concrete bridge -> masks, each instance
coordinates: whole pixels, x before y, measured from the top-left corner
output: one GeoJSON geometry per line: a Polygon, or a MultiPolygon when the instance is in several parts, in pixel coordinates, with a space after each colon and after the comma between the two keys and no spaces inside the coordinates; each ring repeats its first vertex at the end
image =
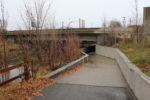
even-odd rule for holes
{"type": "MultiPolygon", "coordinates": [[[[51,41],[52,39],[50,37],[52,32],[53,33],[57,33],[61,35],[62,41],[63,39],[63,35],[66,33],[70,33],[72,34],[80,40],[81,46],[81,48],[87,53],[96,51],[95,50],[95,44],[110,46],[114,45],[117,40],[119,39],[118,35],[115,34],[122,34],[124,33],[124,29],[122,28],[118,28],[114,30],[110,28],[106,28],[104,31],[104,28],[71,28],[69,29],[51,29],[43,30],[42,29],[41,34],[38,35],[38,38],[36,33],[33,29],[32,34],[33,35],[29,34],[29,31],[9,31],[6,36],[10,40],[17,43],[20,39],[21,37],[21,40],[29,42],[29,36],[33,37],[32,38],[32,41],[37,41],[37,37],[38,39],[38,41],[51,41]]],[[[128,31],[130,31],[129,29],[128,31]]]]}
{"type": "MultiPolygon", "coordinates": [[[[44,36],[46,36],[54,32],[56,32],[60,34],[65,34],[67,32],[71,33],[75,35],[79,36],[81,41],[88,41],[99,42],[98,39],[100,36],[101,35],[106,35],[109,33],[103,32],[98,28],[85,28],[79,29],[81,28],[77,29],[79,28],[74,29],[76,28],[72,29],[53,29],[43,30],[41,34],[45,39],[45,40],[49,38],[45,38],[44,36]]],[[[28,31],[10,31],[9,33],[8,31],[7,37],[10,38],[11,38],[15,40],[17,36],[22,34],[22,36],[25,35],[29,34],[28,31]]],[[[32,34],[34,34],[33,32],[32,34]]]]}
{"type": "MultiPolygon", "coordinates": [[[[73,28],[69,29],[52,29],[42,30],[40,35],[37,35],[39,36],[38,38],[38,42],[39,40],[42,41],[51,41],[52,39],[50,37],[51,33],[56,33],[61,34],[62,41],[63,39],[63,35],[66,33],[70,33],[77,37],[80,41],[81,45],[81,48],[87,53],[96,51],[95,50],[95,44],[105,45],[110,46],[114,45],[115,41],[115,35],[111,33],[113,33],[114,32],[110,29],[105,29],[105,30],[102,28],[73,28]]],[[[6,36],[8,39],[16,43],[18,43],[18,40],[22,40],[28,42],[29,42],[29,36],[31,36],[31,34],[29,34],[29,31],[9,31],[6,36]]],[[[36,41],[37,39],[36,31],[32,31],[32,41],[36,41]]],[[[119,30],[116,32],[120,33],[118,32],[122,33],[123,31],[124,30],[119,30]]]]}
{"type": "MultiPolygon", "coordinates": [[[[70,29],[52,29],[42,30],[42,33],[40,35],[39,40],[43,41],[44,40],[50,40],[50,34],[54,32],[56,32],[60,34],[66,34],[64,33],[68,32],[76,36],[80,39],[81,42],[84,46],[94,44],[102,44],[100,45],[107,44],[104,42],[107,42],[108,45],[113,45],[114,41],[114,34],[111,33],[115,33],[110,29],[105,29],[105,30],[102,28],[72,28],[70,29]]],[[[26,40],[28,38],[29,34],[29,32],[27,31],[9,31],[6,36],[7,36],[7,38],[14,42],[17,42],[18,36],[20,36],[18,37],[23,39],[21,40],[26,40]]],[[[37,34],[33,31],[32,35],[33,39],[31,40],[34,40],[34,38],[36,35],[37,34]]],[[[119,30],[119,29],[116,31],[114,32],[120,33],[121,33],[124,31],[123,30],[119,30]]]]}

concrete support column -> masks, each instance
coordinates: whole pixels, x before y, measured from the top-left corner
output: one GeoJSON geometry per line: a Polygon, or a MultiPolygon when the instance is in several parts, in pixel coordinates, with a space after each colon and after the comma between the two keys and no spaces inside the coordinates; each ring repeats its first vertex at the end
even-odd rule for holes
{"type": "Polygon", "coordinates": [[[96,43],[99,44],[101,43],[101,35],[97,35],[97,38],[96,43]]]}

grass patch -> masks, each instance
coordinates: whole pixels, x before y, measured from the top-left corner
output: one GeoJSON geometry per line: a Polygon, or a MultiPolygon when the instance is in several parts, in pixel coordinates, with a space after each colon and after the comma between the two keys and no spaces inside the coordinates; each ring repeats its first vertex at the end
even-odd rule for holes
{"type": "Polygon", "coordinates": [[[124,53],[125,53],[128,58],[141,69],[142,72],[149,76],[150,76],[150,48],[149,46],[145,47],[141,47],[140,44],[135,44],[129,43],[123,44],[125,43],[120,43],[119,46],[120,50],[124,53]]]}
{"type": "Polygon", "coordinates": [[[150,64],[150,48],[124,48],[126,49],[121,48],[121,51],[123,51],[133,63],[147,64],[150,64]]]}

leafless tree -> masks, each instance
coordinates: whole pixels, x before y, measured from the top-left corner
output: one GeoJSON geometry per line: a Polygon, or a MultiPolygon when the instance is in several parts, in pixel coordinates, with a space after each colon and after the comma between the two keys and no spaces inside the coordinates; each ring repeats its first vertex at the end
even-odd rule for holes
{"type": "Polygon", "coordinates": [[[116,20],[111,20],[109,25],[111,32],[115,39],[115,46],[117,42],[117,35],[118,33],[116,29],[119,28],[123,27],[122,26],[121,22],[116,20]]]}
{"type": "Polygon", "coordinates": [[[139,40],[139,32],[138,25],[139,17],[138,4],[138,0],[135,0],[135,18],[136,30],[137,40],[137,44],[139,40]]]}
{"type": "MultiPolygon", "coordinates": [[[[103,17],[102,22],[103,32],[106,33],[107,33],[107,24],[106,17],[103,17]]],[[[106,45],[107,39],[106,35],[104,35],[103,44],[106,45]]]]}
{"type": "Polygon", "coordinates": [[[116,20],[112,20],[111,22],[110,20],[110,25],[108,26],[112,27],[116,27],[117,28],[122,27],[122,26],[121,22],[116,20]]]}
{"type": "Polygon", "coordinates": [[[135,25],[136,27],[135,27],[135,31],[134,32],[135,33],[135,36],[134,38],[136,43],[139,43],[141,39],[143,36],[140,36],[140,35],[142,35],[142,34],[140,34],[141,32],[140,32],[140,28],[142,28],[140,27],[140,20],[142,19],[140,18],[140,14],[139,14],[139,3],[138,0],[134,0],[134,20],[135,20],[135,25]],[[140,37],[139,36],[140,36],[140,37]]]}
{"type": "MultiPolygon", "coordinates": [[[[24,27],[27,33],[22,33],[26,36],[26,40],[24,41],[23,35],[20,35],[20,39],[21,47],[23,51],[24,54],[23,55],[26,60],[29,60],[30,57],[38,58],[35,60],[37,60],[42,63],[43,61],[42,56],[44,55],[42,55],[44,51],[43,48],[43,44],[44,46],[43,41],[41,35],[42,31],[47,20],[48,14],[49,16],[50,6],[50,2],[47,0],[32,0],[29,2],[25,1],[24,4],[24,12],[21,13],[21,17],[24,24],[24,27]],[[24,43],[25,42],[27,43],[24,43]],[[33,52],[35,53],[32,53],[33,52]]],[[[35,73],[37,72],[37,68],[35,67],[33,68],[35,73]]]]}
{"type": "MultiPolygon", "coordinates": [[[[34,0],[32,6],[27,2],[24,3],[25,10],[24,13],[26,14],[21,14],[21,17],[23,21],[26,31],[21,31],[20,38],[20,48],[22,49],[24,58],[28,60],[29,60],[30,56],[33,58],[35,58],[35,60],[31,59],[37,63],[35,64],[41,64],[39,65],[45,66],[49,65],[49,69],[52,70],[54,70],[61,66],[64,63],[70,61],[79,57],[80,55],[80,46],[78,40],[73,37],[73,35],[66,30],[65,32],[58,31],[55,27],[54,21],[53,21],[48,24],[50,24],[49,28],[47,25],[46,30],[44,27],[47,23],[49,20],[50,7],[50,3],[46,0],[42,0],[38,1],[34,0]]],[[[36,65],[34,65],[33,70],[36,76],[36,74],[38,69],[36,65]]]]}
{"type": "MultiPolygon", "coordinates": [[[[5,9],[4,0],[1,0],[0,3],[0,14],[1,12],[0,21],[0,40],[1,38],[0,42],[2,43],[2,47],[0,47],[0,49],[3,49],[1,50],[0,51],[2,58],[3,62],[2,60],[2,68],[0,68],[1,69],[9,67],[8,66],[7,58],[6,41],[5,36],[7,29],[7,22],[6,13],[5,9]]],[[[9,77],[8,73],[4,73],[2,76],[2,81],[4,81],[4,80],[9,78],[9,77]]]]}

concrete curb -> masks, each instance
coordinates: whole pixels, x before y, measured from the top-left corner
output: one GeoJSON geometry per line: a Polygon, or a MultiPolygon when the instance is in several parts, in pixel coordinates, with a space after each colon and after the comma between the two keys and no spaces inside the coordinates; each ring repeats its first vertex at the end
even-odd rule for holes
{"type": "Polygon", "coordinates": [[[46,78],[51,78],[61,73],[62,72],[63,72],[68,69],[78,65],[80,64],[88,61],[88,57],[89,55],[83,52],[82,51],[83,56],[76,60],[69,63],[68,63],[60,68],[44,76],[46,78]]]}
{"type": "Polygon", "coordinates": [[[150,100],[150,77],[146,76],[141,70],[128,59],[119,49],[108,47],[96,45],[96,53],[103,56],[111,58],[116,60],[124,77],[126,80],[130,88],[138,99],[139,100],[150,100]]]}

